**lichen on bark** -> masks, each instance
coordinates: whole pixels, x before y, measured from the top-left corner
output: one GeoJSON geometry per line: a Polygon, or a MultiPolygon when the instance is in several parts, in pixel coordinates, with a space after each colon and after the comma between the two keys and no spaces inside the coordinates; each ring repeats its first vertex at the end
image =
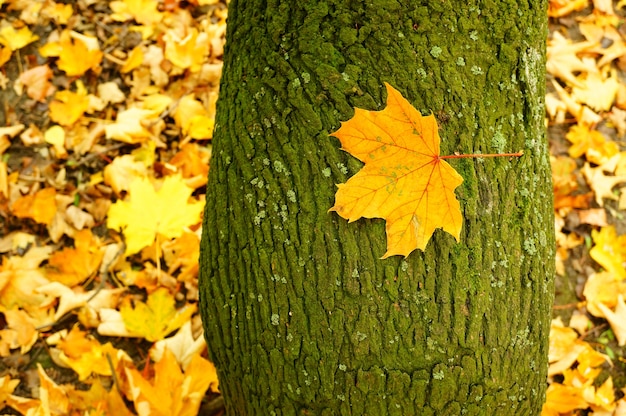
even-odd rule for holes
{"type": "Polygon", "coordinates": [[[217,366],[228,412],[235,414],[399,414],[538,414],[543,399],[552,284],[553,241],[550,175],[542,120],[545,23],[545,2],[412,2],[409,6],[393,1],[355,2],[233,1],[230,5],[225,63],[217,115],[201,252],[201,305],[211,357],[217,366]],[[385,107],[384,80],[395,86],[422,113],[434,113],[440,120],[443,154],[525,150],[522,159],[457,160],[453,165],[465,179],[457,191],[465,217],[460,244],[438,230],[425,252],[379,260],[385,249],[384,220],[361,220],[350,224],[331,212],[336,185],[360,170],[360,163],[339,149],[339,141],[327,135],[352,116],[354,107],[376,110],[385,107]]]}

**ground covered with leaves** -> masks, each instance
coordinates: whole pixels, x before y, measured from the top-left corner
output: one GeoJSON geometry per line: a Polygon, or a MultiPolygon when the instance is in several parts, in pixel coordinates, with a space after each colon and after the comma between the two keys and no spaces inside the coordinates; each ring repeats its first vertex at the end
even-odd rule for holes
{"type": "MultiPolygon", "coordinates": [[[[215,369],[208,360],[197,309],[199,236],[227,14],[224,0],[81,0],[74,2],[43,0],[0,0],[0,285],[0,408],[7,414],[44,415],[168,414],[173,415],[218,414],[222,411],[215,369]]],[[[626,348],[626,186],[626,33],[624,0],[551,0],[549,14],[547,114],[555,195],[558,270],[555,313],[550,339],[549,389],[543,415],[626,415],[626,348]]]]}
{"type": "Polygon", "coordinates": [[[208,359],[197,308],[198,294],[197,282],[200,227],[221,64],[227,12],[226,4],[217,0],[134,0],[112,1],[82,0],[72,2],[0,0],[0,156],[0,408],[13,414],[186,415],[220,413],[217,375],[208,359]]]}

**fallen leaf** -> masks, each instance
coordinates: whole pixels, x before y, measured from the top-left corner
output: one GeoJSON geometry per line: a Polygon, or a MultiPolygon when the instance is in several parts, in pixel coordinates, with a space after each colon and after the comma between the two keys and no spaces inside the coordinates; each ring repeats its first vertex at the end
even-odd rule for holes
{"type": "Polygon", "coordinates": [[[341,125],[340,129],[331,134],[341,140],[342,148],[366,164],[361,170],[344,184],[339,184],[334,207],[330,209],[351,222],[362,217],[386,219],[387,250],[382,259],[397,254],[407,256],[417,248],[423,251],[436,228],[442,228],[459,242],[462,219],[459,203],[454,194],[454,189],[462,183],[463,179],[449,164],[440,158],[439,152],[440,140],[434,115],[424,117],[389,84],[385,84],[387,89],[387,107],[381,111],[368,111],[356,108],[354,117],[341,125]]]}
{"type": "Polygon", "coordinates": [[[7,309],[20,307],[26,309],[33,308],[38,308],[47,300],[46,296],[40,294],[36,292],[37,288],[49,283],[43,274],[39,266],[49,255],[53,248],[46,246],[44,247],[32,247],[22,256],[6,256],[2,258],[2,263],[0,266],[0,305],[7,309]]]}
{"type": "Polygon", "coordinates": [[[548,13],[548,17],[562,17],[567,15],[573,12],[582,10],[588,6],[589,0],[550,0],[549,4],[548,13]]]}
{"type": "Polygon", "coordinates": [[[607,140],[603,134],[596,130],[591,129],[589,126],[582,124],[577,124],[572,126],[566,135],[566,139],[572,143],[569,149],[569,155],[573,158],[578,158],[584,154],[589,162],[600,165],[619,153],[619,146],[613,141],[607,140]]]}
{"type": "Polygon", "coordinates": [[[207,111],[201,102],[195,99],[194,95],[190,94],[181,98],[174,113],[174,118],[176,123],[182,130],[184,135],[188,136],[193,139],[210,139],[212,135],[214,124],[214,120],[208,116],[207,111]]]}
{"type": "Polygon", "coordinates": [[[124,350],[114,348],[111,343],[101,344],[86,332],[82,331],[75,326],[56,346],[60,351],[59,359],[78,374],[79,380],[83,381],[93,374],[108,376],[112,376],[112,368],[116,368],[118,362],[122,361],[130,363],[132,360],[124,350]],[[111,359],[112,366],[108,363],[111,359]]]}
{"type": "Polygon", "coordinates": [[[40,65],[23,72],[15,83],[14,89],[21,95],[23,85],[27,87],[26,92],[29,97],[40,102],[45,102],[46,98],[53,93],[55,89],[50,80],[54,74],[48,65],[40,65]]]}
{"type": "Polygon", "coordinates": [[[144,178],[137,179],[130,185],[127,201],[118,201],[109,208],[108,227],[115,230],[123,230],[127,247],[126,251],[128,255],[136,253],[145,247],[150,246],[158,235],[168,238],[180,237],[183,233],[185,228],[199,223],[204,204],[200,202],[189,202],[190,197],[193,190],[185,185],[180,176],[170,176],[165,178],[158,192],[149,180],[144,178]]]}
{"type": "Polygon", "coordinates": [[[50,257],[46,271],[46,275],[50,280],[59,282],[69,287],[81,284],[88,278],[95,274],[99,266],[102,259],[103,253],[100,249],[101,244],[88,228],[77,232],[74,236],[74,248],[65,248],[56,252],[50,257]]]}
{"type": "Polygon", "coordinates": [[[618,236],[616,231],[613,226],[602,227],[599,231],[593,229],[591,234],[594,244],[589,253],[592,258],[606,270],[615,276],[616,280],[622,280],[626,279],[626,269],[624,266],[626,263],[626,235],[622,235],[618,236]]]}
{"type": "Polygon", "coordinates": [[[11,379],[11,375],[6,375],[0,378],[0,409],[4,408],[7,403],[7,401],[12,394],[15,389],[20,382],[20,379],[11,379]]]}
{"type": "Polygon", "coordinates": [[[154,365],[154,380],[147,380],[136,369],[126,368],[126,374],[130,384],[130,396],[134,403],[139,416],[161,415],[166,416],[195,416],[198,412],[202,398],[210,385],[217,383],[214,368],[211,363],[196,354],[184,375],[176,362],[175,358],[169,350],[165,350],[162,358],[154,365]]]}
{"type": "Polygon", "coordinates": [[[577,101],[588,106],[597,111],[606,111],[610,110],[617,96],[619,82],[617,78],[617,71],[613,69],[607,74],[596,72],[587,73],[579,77],[580,85],[572,87],[572,97],[577,101]]]}
{"type": "Polygon", "coordinates": [[[97,381],[93,383],[88,391],[80,390],[75,390],[69,399],[72,407],[73,414],[78,414],[88,416],[104,416],[108,415],[123,416],[132,416],[134,415],[128,408],[117,388],[113,387],[108,391],[103,386],[101,382],[97,381]]]}
{"type": "Polygon", "coordinates": [[[121,192],[130,190],[130,185],[138,178],[148,178],[148,172],[146,164],[138,160],[132,155],[123,155],[115,158],[112,163],[111,163],[104,168],[104,183],[110,186],[117,195],[121,195],[121,192]]]}
{"type": "Polygon", "coordinates": [[[44,141],[52,145],[54,149],[54,153],[57,158],[62,159],[67,158],[67,151],[65,147],[66,136],[65,135],[65,130],[61,126],[55,125],[47,129],[44,134],[44,141]]]}
{"type": "Polygon", "coordinates": [[[20,348],[20,353],[23,354],[27,353],[38,339],[38,333],[32,319],[27,313],[20,309],[3,310],[4,317],[6,321],[6,328],[0,330],[0,356],[7,357],[12,349],[20,348]]]}
{"type": "Polygon", "coordinates": [[[558,383],[553,383],[548,386],[546,393],[546,400],[543,406],[541,414],[543,416],[560,416],[566,414],[572,414],[572,412],[577,409],[585,409],[589,406],[587,402],[582,396],[580,388],[570,386],[566,386],[558,383]]]}
{"type": "Polygon", "coordinates": [[[45,57],[59,57],[57,64],[58,68],[63,71],[69,76],[79,76],[91,69],[98,69],[103,56],[103,52],[99,50],[97,38],[82,35],[65,29],[61,34],[58,41],[49,43],[40,48],[40,54],[45,57]]]}
{"type": "Polygon", "coordinates": [[[120,68],[120,72],[127,73],[140,66],[143,62],[144,57],[143,52],[140,46],[137,46],[129,53],[126,61],[122,67],[120,68]]]}
{"type": "Polygon", "coordinates": [[[614,312],[602,303],[598,303],[597,306],[602,312],[605,318],[609,323],[620,347],[626,345],[626,303],[624,302],[624,298],[622,294],[618,294],[616,306],[614,312]]]}
{"type": "Polygon", "coordinates": [[[552,79],[552,83],[560,98],[570,114],[574,116],[579,123],[588,126],[592,126],[602,121],[602,117],[586,106],[580,104],[574,100],[571,96],[559,83],[552,79]]]}
{"type": "Polygon", "coordinates": [[[617,184],[626,182],[626,175],[612,176],[607,176],[602,168],[603,167],[593,168],[586,162],[582,169],[582,172],[587,182],[595,194],[595,199],[599,206],[604,206],[604,199],[618,200],[619,199],[618,195],[613,192],[613,189],[617,184]]]}
{"type": "Polygon", "coordinates": [[[163,14],[158,11],[159,2],[156,0],[124,0],[120,1],[112,1],[109,6],[113,12],[111,19],[122,22],[133,19],[138,23],[144,25],[152,25],[159,22],[163,19],[163,14]]]}
{"type": "Polygon", "coordinates": [[[165,58],[181,69],[188,69],[192,72],[198,72],[210,50],[209,39],[206,33],[202,32],[200,34],[196,28],[191,28],[188,33],[180,34],[173,30],[167,31],[163,38],[165,42],[165,58]]]}
{"type": "Polygon", "coordinates": [[[190,320],[181,327],[175,335],[156,342],[150,352],[150,354],[154,361],[159,362],[166,350],[170,350],[183,370],[187,369],[194,355],[201,353],[207,347],[202,332],[195,339],[192,332],[192,324],[190,320]]]}
{"type": "Polygon", "coordinates": [[[49,105],[51,120],[64,126],[70,126],[80,119],[89,107],[89,100],[88,95],[83,83],[79,79],[76,83],[77,88],[76,93],[68,90],[55,92],[54,100],[49,105]]]}
{"type": "Polygon", "coordinates": [[[581,83],[574,74],[574,72],[596,72],[597,68],[594,59],[590,58],[586,59],[577,57],[579,53],[588,51],[598,45],[597,42],[583,42],[573,43],[555,30],[552,34],[552,38],[548,41],[546,66],[547,72],[567,82],[569,85],[582,87],[581,83]]]}
{"type": "Polygon", "coordinates": [[[150,341],[154,342],[162,339],[173,331],[181,327],[184,323],[188,321],[196,309],[196,305],[188,305],[179,310],[176,309],[174,297],[168,293],[168,289],[160,288],[153,293],[149,295],[146,303],[140,302],[135,302],[134,308],[128,304],[121,305],[120,310],[125,326],[129,331],[150,341]]]}
{"type": "Polygon", "coordinates": [[[55,201],[56,192],[55,188],[48,187],[40,190],[32,195],[28,195],[18,198],[14,203],[12,207],[12,211],[15,216],[19,218],[30,218],[36,221],[36,222],[48,225],[52,222],[57,210],[56,199],[55,201]]]}
{"type": "Polygon", "coordinates": [[[159,113],[152,110],[134,107],[129,109],[119,112],[115,122],[105,126],[106,138],[117,140],[131,144],[140,143],[153,136],[152,132],[143,124],[157,118],[159,113]]]}
{"type": "Polygon", "coordinates": [[[606,210],[602,208],[594,208],[592,209],[581,210],[577,211],[579,218],[581,224],[588,224],[599,227],[603,227],[608,225],[607,220],[606,210]]]}
{"type": "Polygon", "coordinates": [[[7,47],[12,51],[18,50],[35,41],[40,38],[36,35],[32,34],[29,28],[25,26],[17,30],[14,29],[13,26],[8,25],[3,27],[0,31],[0,44],[1,44],[7,47]]]}

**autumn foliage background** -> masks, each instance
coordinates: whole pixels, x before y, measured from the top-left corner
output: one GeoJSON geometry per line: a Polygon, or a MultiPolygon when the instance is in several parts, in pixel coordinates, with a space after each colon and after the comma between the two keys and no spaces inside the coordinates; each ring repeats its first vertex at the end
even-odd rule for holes
{"type": "MultiPolygon", "coordinates": [[[[197,278],[200,228],[227,15],[226,3],[218,0],[80,0],[75,2],[0,0],[0,315],[0,406],[6,414],[191,415],[221,412],[216,371],[208,360],[197,308],[197,278]]],[[[550,340],[550,376],[545,415],[577,414],[626,415],[626,358],[626,222],[626,142],[626,27],[623,20],[626,1],[552,0],[549,11],[547,122],[552,156],[558,248],[556,306],[550,340]]]]}

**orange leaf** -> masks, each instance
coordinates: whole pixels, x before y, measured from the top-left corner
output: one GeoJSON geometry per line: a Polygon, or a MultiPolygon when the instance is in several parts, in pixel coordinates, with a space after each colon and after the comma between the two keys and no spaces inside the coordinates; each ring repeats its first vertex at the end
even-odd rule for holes
{"type": "Polygon", "coordinates": [[[75,248],[65,248],[55,253],[50,257],[48,265],[47,276],[49,279],[60,282],[71,287],[81,283],[96,272],[102,259],[103,253],[100,249],[100,244],[97,238],[93,236],[90,230],[86,229],[78,231],[74,237],[75,241],[75,248]]]}
{"type": "Polygon", "coordinates": [[[154,366],[154,380],[150,381],[145,379],[137,370],[130,368],[125,369],[130,385],[130,394],[139,416],[149,415],[193,416],[197,414],[203,396],[210,385],[214,386],[213,390],[216,390],[217,380],[214,366],[209,362],[196,354],[184,374],[179,367],[174,356],[169,350],[165,349],[163,356],[154,366]]]}
{"type": "Polygon", "coordinates": [[[124,350],[119,350],[113,347],[111,343],[101,344],[86,332],[82,331],[75,326],[58,345],[60,352],[59,359],[77,373],[81,381],[86,379],[93,373],[101,375],[110,376],[112,371],[109,359],[111,360],[113,369],[120,360],[130,362],[130,358],[124,350]]]}
{"type": "Polygon", "coordinates": [[[440,157],[440,140],[434,115],[424,117],[396,90],[386,83],[388,96],[386,109],[377,112],[355,109],[355,116],[345,123],[332,135],[340,139],[343,149],[365,163],[364,167],[344,184],[339,184],[334,207],[330,209],[351,222],[362,217],[386,219],[387,251],[382,258],[397,254],[407,256],[416,248],[424,250],[435,229],[440,228],[451,234],[459,241],[462,219],[459,203],[454,194],[454,189],[462,183],[463,179],[453,168],[440,157]]]}
{"type": "Polygon", "coordinates": [[[51,223],[56,213],[57,208],[55,199],[56,195],[56,189],[49,187],[39,190],[36,194],[23,196],[16,200],[12,207],[13,214],[19,218],[33,218],[36,222],[48,225],[51,223]]]}

